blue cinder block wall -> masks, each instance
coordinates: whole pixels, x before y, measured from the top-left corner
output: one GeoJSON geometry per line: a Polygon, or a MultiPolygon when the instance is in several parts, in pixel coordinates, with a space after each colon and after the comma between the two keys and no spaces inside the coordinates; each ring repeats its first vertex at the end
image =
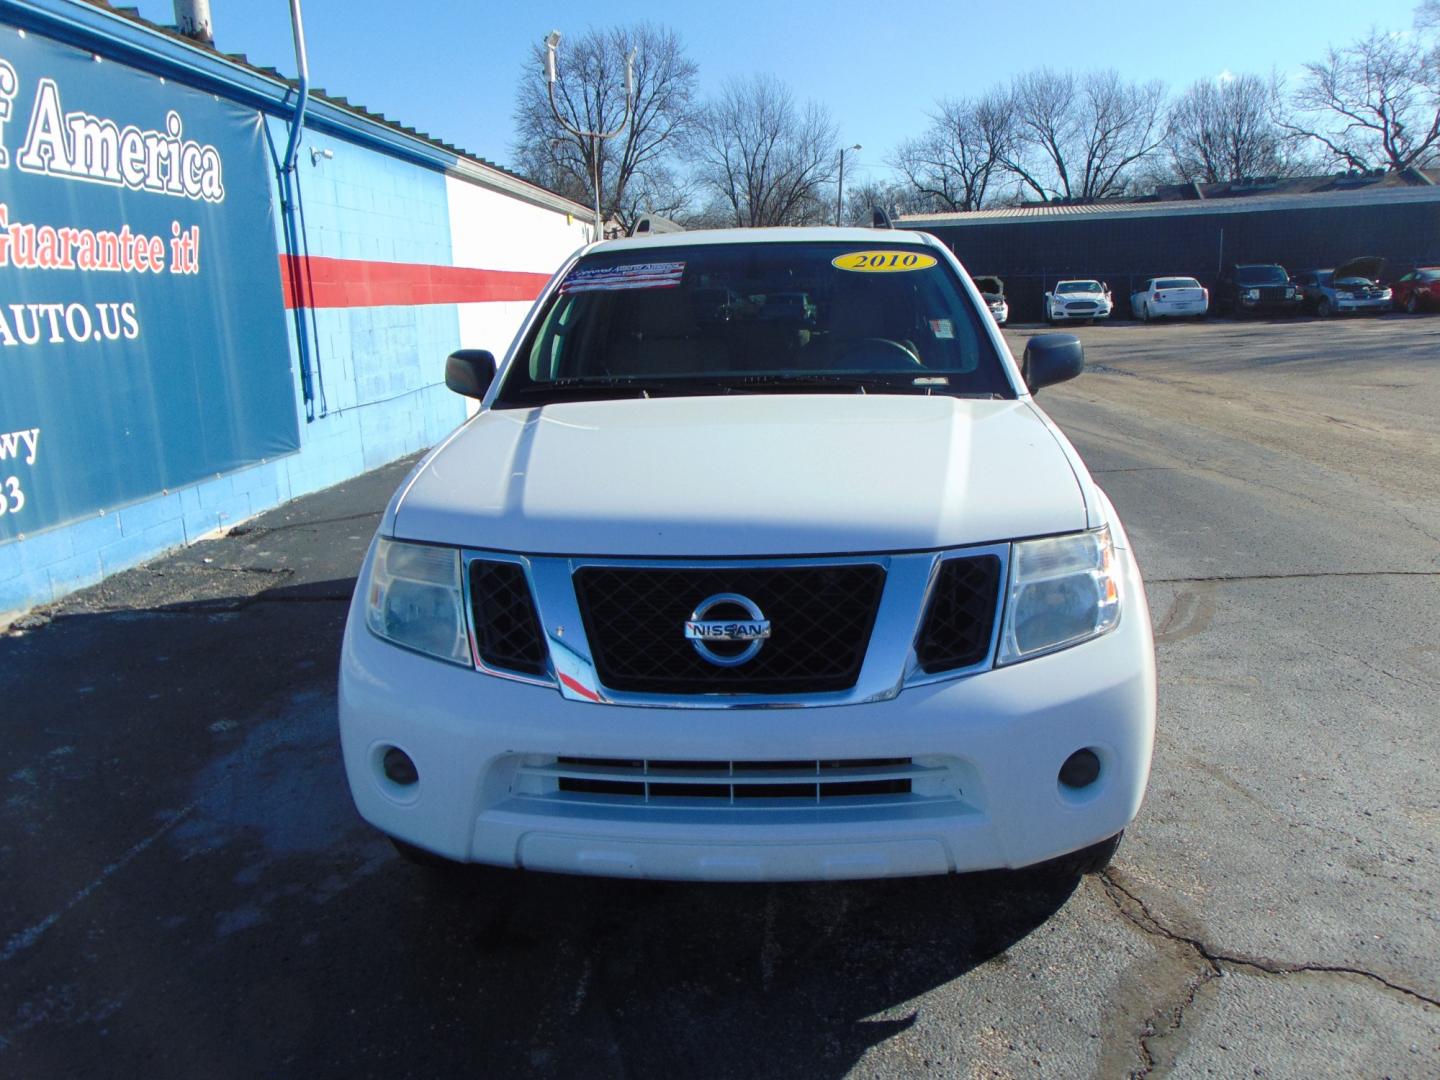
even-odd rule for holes
{"type": "MultiPolygon", "coordinates": [[[[246,317],[284,320],[301,444],[298,451],[9,541],[0,541],[0,621],[242,521],[300,495],[319,490],[436,443],[466,417],[465,402],[443,387],[444,358],[461,344],[459,305],[453,303],[368,304],[303,309],[314,400],[304,400],[295,310],[254,312],[246,317]]],[[[303,223],[299,256],[361,263],[408,264],[418,267],[452,267],[452,199],[457,179],[484,189],[485,197],[513,203],[544,219],[523,256],[496,251],[500,270],[522,263],[525,270],[551,269],[585,240],[584,209],[551,195],[502,176],[492,185],[485,168],[317,100],[300,149],[295,180],[303,223]]],[[[63,15],[67,34],[90,35],[81,45],[149,70],[219,92],[232,80],[236,100],[265,112],[272,148],[284,148],[289,132],[290,88],[258,74],[234,71],[220,58],[73,0],[33,0],[16,20],[47,31],[51,14],[63,15]]],[[[286,253],[279,182],[272,169],[270,184],[278,252],[286,253]]],[[[507,321],[519,323],[514,303],[504,309],[507,321]]],[[[247,297],[234,297],[236,311],[245,310],[247,297]]],[[[234,319],[235,332],[243,334],[247,319],[234,319]]],[[[502,231],[513,248],[513,227],[502,231]]]]}
{"type": "MultiPolygon", "coordinates": [[[[458,308],[454,303],[303,309],[302,314],[310,338],[314,417],[301,428],[302,452],[289,462],[290,498],[329,486],[435,443],[465,418],[464,402],[443,386],[444,358],[460,346],[458,308]]],[[[450,226],[444,173],[427,170],[337,138],[309,132],[297,164],[298,201],[304,225],[302,254],[317,258],[439,266],[451,264],[450,226]]],[[[285,121],[271,119],[271,140],[282,147],[289,133],[285,121]]],[[[295,321],[291,310],[286,319],[294,363],[299,364],[295,321]]],[[[277,214],[277,246],[284,251],[283,223],[277,214]]],[[[297,377],[297,409],[305,410],[297,377]]]]}

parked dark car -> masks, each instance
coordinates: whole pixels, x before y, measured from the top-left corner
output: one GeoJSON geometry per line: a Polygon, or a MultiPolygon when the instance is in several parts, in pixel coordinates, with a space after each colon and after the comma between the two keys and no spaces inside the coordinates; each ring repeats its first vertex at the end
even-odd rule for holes
{"type": "Polygon", "coordinates": [[[1296,314],[1302,305],[1300,292],[1283,267],[1275,264],[1234,264],[1225,268],[1217,282],[1213,294],[1213,305],[1216,311],[1231,313],[1237,317],[1255,313],[1296,314]]]}
{"type": "Polygon", "coordinates": [[[1402,275],[1393,284],[1392,302],[1395,309],[1413,313],[1440,310],[1440,267],[1421,267],[1402,275]]]}

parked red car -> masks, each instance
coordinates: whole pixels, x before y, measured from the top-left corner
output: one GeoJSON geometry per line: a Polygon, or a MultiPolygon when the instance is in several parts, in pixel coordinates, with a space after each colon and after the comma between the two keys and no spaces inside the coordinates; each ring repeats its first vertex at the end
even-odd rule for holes
{"type": "Polygon", "coordinates": [[[1440,310],[1440,267],[1423,267],[1414,270],[1402,276],[1392,284],[1392,304],[1396,310],[1403,310],[1413,314],[1423,310],[1440,310]]]}

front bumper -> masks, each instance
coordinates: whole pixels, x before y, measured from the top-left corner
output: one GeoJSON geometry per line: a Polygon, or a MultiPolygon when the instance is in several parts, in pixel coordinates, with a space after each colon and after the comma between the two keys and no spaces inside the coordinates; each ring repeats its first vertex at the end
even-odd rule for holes
{"type": "Polygon", "coordinates": [[[1392,306],[1392,301],[1390,297],[1378,298],[1364,299],[1338,298],[1333,301],[1334,309],[1338,312],[1346,313],[1383,312],[1391,310],[1392,306]]]}
{"type": "Polygon", "coordinates": [[[1304,303],[1303,298],[1299,297],[1278,299],[1250,299],[1242,297],[1236,300],[1236,310],[1247,312],[1266,312],[1284,314],[1294,314],[1301,310],[1304,303]]]}
{"type": "Polygon", "coordinates": [[[1112,309],[1108,306],[1091,311],[1068,311],[1061,309],[1052,309],[1050,316],[1052,321],[1101,319],[1109,317],[1112,309]]]}
{"type": "Polygon", "coordinates": [[[553,688],[517,683],[433,660],[387,644],[367,632],[357,596],[346,631],[340,677],[340,730],[345,767],[356,806],[366,821],[397,838],[454,860],[557,872],[696,880],[805,880],[931,874],[1029,865],[1088,846],[1121,831],[1136,815],[1148,781],[1155,721],[1155,658],[1143,587],[1129,551],[1116,549],[1125,567],[1124,612],[1115,630],[1082,645],[1009,667],[905,690],[890,700],[835,707],[714,710],[627,707],[567,700],[553,688]],[[697,762],[897,759],[944,764],[945,784],[922,797],[754,803],[585,797],[533,787],[524,774],[573,758],[697,762]],[[1068,789],[1056,779],[1063,761],[1082,748],[1091,748],[1101,760],[1101,776],[1086,788],[1068,789]],[[403,789],[385,778],[380,761],[391,745],[406,751],[416,765],[420,781],[403,789]]]}

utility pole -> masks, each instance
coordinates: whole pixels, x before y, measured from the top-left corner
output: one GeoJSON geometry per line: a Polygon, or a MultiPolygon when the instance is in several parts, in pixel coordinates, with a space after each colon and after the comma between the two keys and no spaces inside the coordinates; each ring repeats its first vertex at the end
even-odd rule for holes
{"type": "Polygon", "coordinates": [[[837,201],[835,223],[837,227],[842,223],[844,167],[845,155],[847,151],[860,151],[862,148],[860,144],[855,144],[849,147],[842,147],[839,151],[839,174],[837,188],[837,201]]]}
{"type": "Polygon", "coordinates": [[[615,137],[621,133],[629,122],[634,88],[633,67],[636,51],[633,47],[626,59],[625,82],[625,113],[619,125],[609,132],[583,131],[571,125],[560,112],[555,101],[555,84],[557,80],[557,49],[561,36],[559,30],[552,30],[544,40],[546,48],[546,71],[549,100],[554,116],[564,129],[579,138],[589,138],[591,142],[591,167],[594,196],[594,224],[596,241],[603,239],[603,226],[601,210],[599,149],[601,142],[615,137]]]}

